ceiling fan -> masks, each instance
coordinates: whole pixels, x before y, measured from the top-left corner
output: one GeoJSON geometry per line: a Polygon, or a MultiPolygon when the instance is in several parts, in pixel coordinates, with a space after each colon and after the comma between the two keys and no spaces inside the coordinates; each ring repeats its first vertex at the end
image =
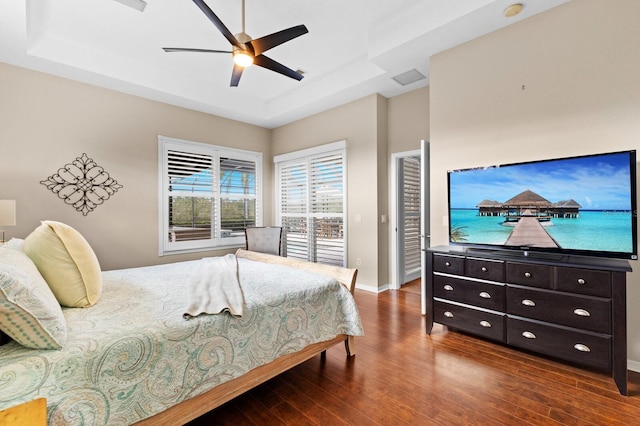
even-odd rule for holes
{"type": "Polygon", "coordinates": [[[276,72],[299,81],[303,78],[302,74],[291,69],[264,55],[263,52],[307,33],[308,29],[303,25],[296,26],[253,40],[245,31],[245,0],[242,0],[242,32],[234,35],[229,30],[212,10],[201,0],[192,0],[203,12],[228,41],[232,46],[232,51],[189,48],[162,48],[166,52],[193,52],[216,53],[229,53],[233,55],[234,64],[230,87],[237,87],[243,72],[244,68],[253,64],[276,72]]]}

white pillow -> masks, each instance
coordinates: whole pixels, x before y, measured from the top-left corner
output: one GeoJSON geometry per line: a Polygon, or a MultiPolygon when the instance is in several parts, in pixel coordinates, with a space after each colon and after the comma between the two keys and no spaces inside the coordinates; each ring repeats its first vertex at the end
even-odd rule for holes
{"type": "Polygon", "coordinates": [[[23,245],[24,241],[23,239],[17,238],[14,237],[2,245],[3,246],[1,247],[10,248],[21,250],[23,245]]]}
{"type": "Polygon", "coordinates": [[[79,232],[70,226],[59,222],[51,221],[44,221],[25,239],[22,250],[29,256],[40,272],[60,304],[67,307],[88,307],[96,303],[101,293],[102,285],[101,269],[97,257],[89,244],[79,232]]]}
{"type": "Polygon", "coordinates": [[[33,263],[26,254],[19,250],[4,247],[0,247],[0,329],[20,344],[27,347],[37,349],[60,349],[66,341],[67,335],[66,323],[60,306],[55,297],[33,263]]]}

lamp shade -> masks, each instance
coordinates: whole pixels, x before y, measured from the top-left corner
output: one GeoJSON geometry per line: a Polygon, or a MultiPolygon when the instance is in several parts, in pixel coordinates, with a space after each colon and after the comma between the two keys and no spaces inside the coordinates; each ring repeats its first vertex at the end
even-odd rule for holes
{"type": "Polygon", "coordinates": [[[0,200],[0,226],[16,226],[16,200],[0,200]]]}

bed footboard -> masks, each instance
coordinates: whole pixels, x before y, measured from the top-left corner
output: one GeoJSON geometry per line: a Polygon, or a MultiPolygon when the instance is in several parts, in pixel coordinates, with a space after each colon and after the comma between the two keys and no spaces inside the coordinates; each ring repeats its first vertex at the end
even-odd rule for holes
{"type": "Polygon", "coordinates": [[[358,269],[347,268],[310,262],[297,259],[278,256],[250,251],[242,249],[238,249],[236,253],[237,257],[265,263],[284,265],[317,273],[333,277],[347,287],[352,294],[354,293],[358,269]]]}

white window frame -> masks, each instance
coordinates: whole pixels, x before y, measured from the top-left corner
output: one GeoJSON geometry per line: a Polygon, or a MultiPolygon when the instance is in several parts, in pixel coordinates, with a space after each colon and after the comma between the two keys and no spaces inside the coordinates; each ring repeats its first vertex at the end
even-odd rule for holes
{"type": "MultiPolygon", "coordinates": [[[[275,170],[275,177],[274,179],[276,199],[276,223],[282,227],[282,211],[281,207],[282,203],[280,175],[282,166],[289,163],[303,160],[309,164],[310,160],[315,157],[335,153],[341,154],[343,159],[343,211],[342,215],[344,246],[343,253],[342,266],[346,266],[347,262],[348,246],[347,247],[348,236],[347,217],[348,219],[347,204],[347,159],[346,140],[335,142],[302,150],[274,156],[275,170]]],[[[312,195],[308,192],[307,196],[308,198],[312,195]]],[[[308,212],[306,216],[312,216],[308,212]]],[[[308,204],[307,213],[310,209],[308,204]]],[[[284,240],[282,244],[287,244],[284,240]]]]}
{"type": "MultiPolygon", "coordinates": [[[[168,150],[176,150],[209,155],[213,157],[217,166],[214,172],[219,173],[219,161],[221,157],[255,162],[256,208],[256,226],[263,226],[263,212],[262,165],[263,153],[238,149],[158,135],[158,142],[159,200],[158,204],[159,230],[159,256],[184,253],[232,248],[245,246],[245,236],[222,238],[218,237],[202,240],[180,241],[169,241],[169,208],[168,155],[168,150]]],[[[219,187],[211,192],[216,201],[216,211],[220,211],[220,198],[229,198],[222,194],[219,187]]],[[[220,232],[220,222],[214,224],[220,232]]],[[[219,231],[215,235],[221,235],[219,231]]]]}

